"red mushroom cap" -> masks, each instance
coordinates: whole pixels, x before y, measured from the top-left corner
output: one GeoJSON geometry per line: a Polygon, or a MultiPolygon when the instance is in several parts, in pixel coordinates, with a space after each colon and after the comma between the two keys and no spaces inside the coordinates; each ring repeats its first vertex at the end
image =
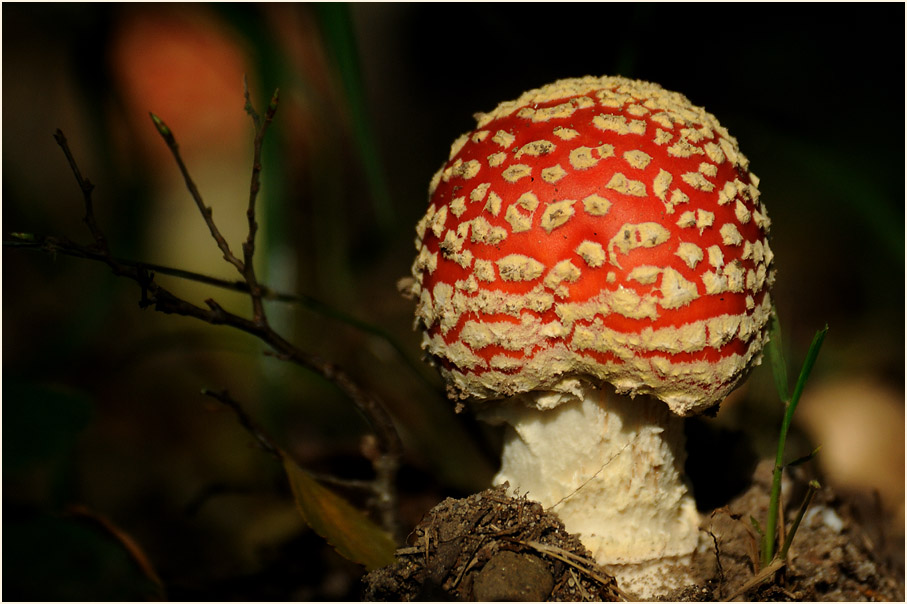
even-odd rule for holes
{"type": "Polygon", "coordinates": [[[453,144],[449,160],[431,181],[429,210],[418,224],[412,291],[418,299],[416,315],[425,332],[424,348],[437,361],[453,395],[461,399],[496,399],[536,390],[554,390],[564,379],[580,377],[612,383],[620,393],[656,395],[682,416],[698,412],[722,400],[760,358],[771,308],[772,254],[767,241],[769,222],[753,176],[735,141],[710,113],[658,85],[616,77],[559,80],[478,116],[478,128],[453,144]]]}

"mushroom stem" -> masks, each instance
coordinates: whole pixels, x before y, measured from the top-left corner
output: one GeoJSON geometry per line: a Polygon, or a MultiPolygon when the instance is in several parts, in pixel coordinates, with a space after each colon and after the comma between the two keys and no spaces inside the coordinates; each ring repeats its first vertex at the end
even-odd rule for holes
{"type": "Polygon", "coordinates": [[[568,531],[577,534],[599,563],[617,579],[623,590],[645,599],[692,582],[691,558],[699,543],[699,514],[682,469],[685,461],[683,421],[662,402],[647,396],[628,397],[616,394],[610,386],[600,390],[581,380],[564,380],[562,392],[529,393],[495,406],[482,416],[487,421],[507,424],[501,467],[494,484],[509,482],[512,488],[558,513],[568,531]]]}

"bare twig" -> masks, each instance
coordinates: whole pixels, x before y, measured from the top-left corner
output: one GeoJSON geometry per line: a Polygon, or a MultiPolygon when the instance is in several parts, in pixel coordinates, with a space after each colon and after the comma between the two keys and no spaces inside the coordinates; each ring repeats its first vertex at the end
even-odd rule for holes
{"type": "Polygon", "coordinates": [[[579,578],[577,576],[571,567],[569,570],[572,580],[577,587],[580,592],[580,597],[581,601],[591,601],[592,599],[590,595],[583,585],[579,578]]]}
{"type": "Polygon", "coordinates": [[[57,129],[54,135],[56,141],[63,151],[72,170],[80,188],[83,194],[83,199],[86,212],[83,220],[87,225],[91,233],[95,239],[95,244],[98,250],[107,252],[108,248],[107,241],[100,229],[95,218],[93,209],[92,192],[95,186],[88,180],[83,178],[69,147],[68,142],[61,130],[57,129]]]}
{"type": "MultiPolygon", "coordinates": [[[[269,327],[260,325],[245,318],[225,310],[213,299],[206,300],[207,310],[180,298],[154,281],[152,267],[145,263],[130,262],[121,264],[114,262],[119,268],[117,274],[130,278],[143,287],[143,307],[152,306],[159,312],[191,317],[216,325],[225,324],[250,334],[270,345],[275,356],[311,370],[333,383],[353,400],[375,428],[381,450],[396,455],[401,455],[402,447],[391,418],[380,402],[366,392],[342,368],[315,355],[304,352],[287,341],[269,327]]],[[[47,237],[42,240],[27,244],[52,253],[62,252],[70,255],[103,262],[111,262],[111,257],[103,252],[75,244],[67,239],[47,237]]],[[[244,291],[245,287],[235,287],[244,291]]]]}
{"type": "MultiPolygon", "coordinates": [[[[115,269],[116,274],[122,275],[124,269],[143,270],[149,274],[161,274],[197,282],[232,291],[250,294],[250,289],[246,280],[229,280],[155,263],[125,259],[100,250],[94,245],[83,245],[64,238],[52,236],[39,236],[29,233],[11,233],[9,239],[3,241],[4,247],[37,251],[103,262],[120,269],[115,269]]],[[[362,320],[306,294],[292,294],[273,290],[259,282],[259,289],[262,300],[297,305],[326,317],[337,320],[358,330],[381,339],[393,349],[414,375],[430,388],[435,388],[435,384],[427,378],[422,364],[416,362],[390,333],[377,326],[362,320]]]]}
{"type": "Polygon", "coordinates": [[[166,597],[166,589],[152,562],[137,541],[127,532],[115,524],[107,517],[97,513],[82,505],[71,505],[66,510],[66,515],[75,518],[84,520],[93,524],[113,539],[124,549],[146,579],[153,583],[158,591],[159,596],[166,597]]]}
{"type": "Polygon", "coordinates": [[[786,560],[794,537],[805,514],[816,492],[821,488],[817,480],[811,480],[808,485],[808,491],[798,511],[797,515],[792,523],[787,536],[777,556],[786,560]]]}
{"type": "Polygon", "coordinates": [[[730,595],[722,601],[731,601],[744,594],[750,590],[758,586],[772,577],[785,566],[785,561],[779,558],[775,558],[772,562],[730,595]]]}
{"type": "MultiPolygon", "coordinates": [[[[389,531],[393,539],[397,540],[397,535],[390,531],[396,531],[399,527],[395,512],[396,500],[392,493],[387,493],[385,485],[380,478],[370,482],[354,480],[344,480],[333,477],[312,474],[312,477],[319,481],[341,486],[367,490],[378,499],[378,506],[385,530],[389,531]],[[381,503],[382,497],[385,493],[391,495],[390,500],[392,506],[390,512],[381,503]]],[[[282,463],[290,460],[295,465],[288,453],[276,444],[235,399],[226,390],[218,392],[205,389],[202,393],[215,399],[231,409],[240,423],[265,451],[269,453],[282,463]]]]}
{"type": "Polygon", "coordinates": [[[211,207],[205,205],[199,190],[192,179],[179,151],[179,147],[171,130],[161,119],[153,113],[149,114],[157,130],[164,140],[174,158],[189,191],[204,219],[212,236],[215,240],[223,255],[224,259],[235,267],[242,276],[244,272],[243,263],[232,252],[228,243],[214,223],[213,218],[213,211],[211,207]]]}
{"type": "MultiPolygon", "coordinates": [[[[142,269],[148,272],[176,277],[242,293],[249,293],[249,288],[245,281],[229,280],[159,264],[122,258],[100,249],[95,245],[83,245],[64,238],[52,236],[38,236],[28,233],[11,233],[9,239],[3,241],[3,247],[40,251],[56,255],[62,255],[110,263],[130,269],[142,269]]],[[[275,291],[262,286],[262,295],[264,299],[316,308],[323,303],[304,295],[295,295],[275,291]]]]}
{"type": "Polygon", "coordinates": [[[721,562],[719,543],[717,536],[710,530],[706,531],[712,541],[714,556],[716,562],[719,590],[725,584],[725,575],[722,563],[721,562]]]}
{"type": "Polygon", "coordinates": [[[590,568],[590,561],[564,549],[536,541],[515,541],[518,543],[536,550],[540,553],[553,557],[565,563],[610,589],[626,601],[629,599],[617,586],[616,580],[612,577],[608,575],[604,575],[595,568],[590,568]]]}
{"type": "Polygon", "coordinates": [[[248,85],[248,79],[244,74],[243,79],[243,90],[245,102],[244,109],[252,119],[255,131],[258,132],[261,127],[260,118],[255,110],[251,101],[251,97],[248,85]]]}
{"type": "Polygon", "coordinates": [[[256,131],[254,142],[254,152],[247,217],[249,229],[247,238],[243,245],[243,251],[244,277],[249,287],[253,308],[254,321],[266,326],[266,318],[262,301],[262,291],[255,274],[253,258],[255,250],[255,238],[258,228],[256,217],[256,203],[260,188],[261,158],[264,136],[277,110],[279,91],[276,89],[266,112],[264,121],[260,120],[252,105],[246,85],[245,89],[246,109],[252,118],[256,131]]]}
{"type": "Polygon", "coordinates": [[[282,459],[280,450],[266,434],[237,401],[230,396],[228,391],[224,390],[219,392],[203,389],[202,394],[213,398],[228,407],[233,411],[241,425],[252,435],[263,449],[278,459],[282,459]]]}
{"type": "MultiPolygon", "coordinates": [[[[214,299],[205,300],[206,309],[177,296],[155,282],[152,270],[140,263],[120,263],[111,255],[102,232],[94,218],[91,194],[94,187],[82,175],[62,133],[58,131],[55,138],[66,156],[82,192],[86,210],[86,221],[96,241],[94,248],[79,246],[64,239],[45,238],[41,244],[47,249],[65,249],[74,255],[104,262],[117,274],[135,280],[142,289],[140,304],[143,308],[150,306],[159,312],[193,317],[214,325],[228,325],[254,336],[269,346],[275,355],[316,373],[337,386],[367,418],[375,432],[381,453],[373,461],[378,509],[385,529],[396,536],[400,527],[397,520],[395,479],[402,451],[402,444],[391,417],[382,403],[338,366],[293,345],[268,325],[262,302],[267,289],[258,283],[253,267],[254,241],[258,226],[255,217],[255,205],[260,188],[261,150],[264,135],[277,110],[278,96],[276,91],[262,121],[252,109],[250,113],[256,126],[255,150],[248,209],[249,233],[243,248],[243,261],[235,256],[213,220],[211,207],[206,206],[182,159],[173,133],[161,119],[152,113],[152,121],[173,155],[190,193],[226,261],[235,267],[242,276],[253,303],[253,318],[249,319],[227,311],[214,299]]],[[[273,454],[273,444],[258,440],[273,454]]],[[[251,419],[240,414],[241,421],[251,419]]],[[[247,95],[247,105],[252,108],[247,95]]]]}

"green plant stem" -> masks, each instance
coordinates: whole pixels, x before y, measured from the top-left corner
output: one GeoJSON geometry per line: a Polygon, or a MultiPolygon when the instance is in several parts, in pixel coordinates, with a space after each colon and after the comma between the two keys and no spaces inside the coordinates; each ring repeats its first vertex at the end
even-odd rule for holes
{"type": "Polygon", "coordinates": [[[806,356],[793,392],[790,399],[787,403],[785,414],[782,423],[775,463],[773,471],[771,494],[765,530],[763,536],[762,563],[764,567],[769,565],[774,557],[778,518],[779,514],[784,451],[787,435],[797,406],[801,395],[828,330],[827,324],[823,329],[816,333],[806,356]]]}

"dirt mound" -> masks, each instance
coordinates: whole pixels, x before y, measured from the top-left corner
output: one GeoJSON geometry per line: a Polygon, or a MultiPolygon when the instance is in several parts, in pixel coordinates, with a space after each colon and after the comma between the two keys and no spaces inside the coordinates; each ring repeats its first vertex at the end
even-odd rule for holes
{"type": "MultiPolygon", "coordinates": [[[[364,577],[366,601],[460,600],[465,601],[618,601],[624,598],[615,581],[596,566],[577,536],[567,533],[556,514],[544,511],[540,504],[521,497],[508,497],[505,487],[496,487],[463,499],[448,498],[431,510],[409,536],[409,546],[397,551],[397,564],[373,571],[364,577]]],[[[749,519],[764,518],[768,497],[771,462],[761,463],[749,489],[725,506],[704,515],[701,527],[714,543],[713,550],[697,561],[701,582],[665,595],[666,601],[712,601],[733,598],[755,601],[904,601],[904,569],[894,542],[867,526],[882,519],[869,517],[825,488],[817,494],[795,537],[787,565],[758,585],[752,585],[758,564],[758,537],[749,519]]],[[[796,481],[788,485],[789,501],[798,502],[803,487],[796,481]]],[[[797,504],[786,505],[788,520],[796,513],[797,504]]]]}
{"type": "Polygon", "coordinates": [[[599,570],[577,537],[566,532],[558,516],[543,510],[540,504],[521,497],[509,497],[502,485],[462,499],[448,498],[432,509],[410,535],[408,547],[397,550],[397,564],[370,572],[364,579],[367,585],[365,599],[375,601],[451,600],[480,601],[618,601],[620,596],[614,580],[599,570]]]}

